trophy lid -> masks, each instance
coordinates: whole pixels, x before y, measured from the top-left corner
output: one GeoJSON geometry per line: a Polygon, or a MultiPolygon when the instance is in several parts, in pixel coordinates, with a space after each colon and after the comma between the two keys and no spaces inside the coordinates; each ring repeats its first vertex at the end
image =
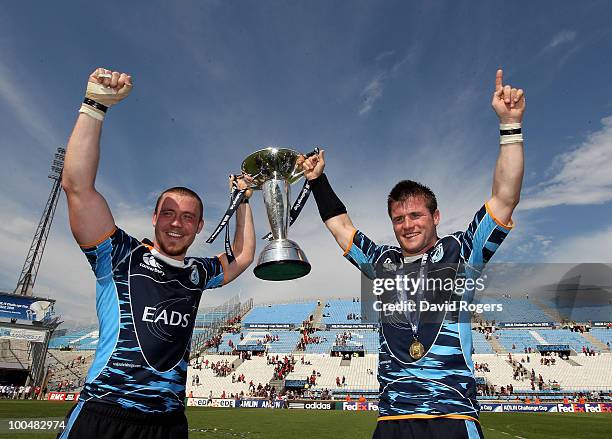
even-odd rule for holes
{"type": "Polygon", "coordinates": [[[293,150],[287,148],[273,147],[267,147],[249,155],[242,163],[241,170],[254,178],[254,189],[260,189],[264,182],[274,178],[287,180],[291,184],[297,181],[302,177],[302,173],[297,171],[296,161],[300,154],[293,150]]]}

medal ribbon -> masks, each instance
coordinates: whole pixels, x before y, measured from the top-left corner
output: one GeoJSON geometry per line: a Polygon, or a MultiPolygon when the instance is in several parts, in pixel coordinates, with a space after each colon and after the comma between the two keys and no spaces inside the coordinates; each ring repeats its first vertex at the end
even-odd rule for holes
{"type": "MultiPolygon", "coordinates": [[[[417,333],[420,319],[420,302],[424,295],[424,291],[428,273],[428,263],[429,255],[428,253],[424,253],[421,260],[419,271],[419,284],[418,290],[414,293],[416,305],[414,313],[414,320],[412,317],[413,313],[407,310],[406,313],[406,317],[412,329],[414,340],[418,339],[417,333]]],[[[405,276],[405,263],[402,268],[402,275],[405,276]]]]}

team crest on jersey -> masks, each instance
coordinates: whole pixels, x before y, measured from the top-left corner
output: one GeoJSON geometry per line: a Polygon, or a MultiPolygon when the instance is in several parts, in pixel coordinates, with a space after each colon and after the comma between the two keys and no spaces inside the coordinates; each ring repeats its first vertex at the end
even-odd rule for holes
{"type": "Polygon", "coordinates": [[[195,285],[197,285],[199,282],[199,274],[198,270],[196,266],[195,265],[192,269],[190,276],[190,281],[195,285]]]}
{"type": "Polygon", "coordinates": [[[402,261],[398,264],[393,262],[390,258],[386,258],[382,264],[382,267],[384,271],[389,272],[394,272],[401,268],[403,265],[402,261]]]}
{"type": "Polygon", "coordinates": [[[431,262],[434,263],[438,262],[443,258],[444,254],[443,244],[439,243],[435,248],[433,253],[431,257],[431,262]]]}

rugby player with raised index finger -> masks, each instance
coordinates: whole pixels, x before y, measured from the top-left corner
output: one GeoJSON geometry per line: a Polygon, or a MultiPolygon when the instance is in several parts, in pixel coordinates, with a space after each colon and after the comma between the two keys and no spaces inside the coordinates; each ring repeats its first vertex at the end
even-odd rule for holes
{"type": "MultiPolygon", "coordinates": [[[[157,201],[152,217],[154,241],[135,239],[116,226],[107,202],[94,185],[100,154],[100,139],[103,122],[108,109],[128,96],[132,88],[132,78],[129,74],[98,68],[89,77],[85,98],[67,146],[62,182],[67,198],[71,230],[92,268],[96,278],[96,306],[99,323],[99,339],[94,360],[77,403],[67,417],[65,429],[57,437],[70,439],[131,438],[188,438],[188,429],[184,409],[185,389],[191,339],[199,302],[204,290],[219,287],[233,280],[253,262],[255,239],[251,210],[248,203],[250,189],[236,212],[236,232],[233,243],[235,259],[230,262],[225,254],[208,258],[186,257],[187,251],[203,228],[203,204],[196,192],[184,187],[173,187],[162,192],[157,201]]],[[[246,179],[237,178],[239,189],[247,189],[246,179]]]]}
{"type": "MultiPolygon", "coordinates": [[[[476,213],[466,230],[441,237],[437,234],[440,216],[435,195],[428,187],[408,179],[398,182],[388,195],[388,213],[399,246],[377,245],[353,225],[345,207],[333,190],[324,172],[324,151],[308,159],[301,157],[301,163],[306,177],[309,181],[322,219],[350,262],[359,268],[370,278],[382,278],[388,268],[395,275],[402,273],[422,280],[421,285],[428,285],[427,279],[450,281],[455,286],[469,278],[474,280],[479,268],[488,262],[513,226],[511,216],[519,201],[523,175],[523,141],[521,125],[525,106],[524,91],[503,84],[503,71],[497,70],[492,105],[500,121],[500,148],[493,179],[492,195],[476,213]]],[[[380,387],[379,418],[373,437],[377,439],[435,438],[454,439],[483,437],[480,425],[473,364],[470,313],[442,305],[455,303],[474,294],[474,288],[467,293],[454,288],[449,291],[415,288],[410,293],[415,298],[413,311],[405,312],[405,318],[383,318],[381,313],[378,378],[380,387]],[[420,302],[437,305],[433,312],[420,312],[420,302]]],[[[403,292],[393,291],[398,296],[403,292]]]]}

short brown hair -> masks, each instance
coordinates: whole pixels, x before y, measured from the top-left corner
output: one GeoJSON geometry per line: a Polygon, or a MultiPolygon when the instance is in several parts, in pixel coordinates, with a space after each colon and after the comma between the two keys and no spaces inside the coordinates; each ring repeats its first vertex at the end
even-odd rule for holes
{"type": "Polygon", "coordinates": [[[426,206],[431,214],[433,215],[437,209],[437,200],[435,195],[430,188],[417,182],[410,180],[402,180],[394,186],[388,196],[388,215],[391,216],[391,207],[393,202],[402,202],[413,197],[422,197],[425,201],[426,206]]]}
{"type": "Polygon", "coordinates": [[[164,195],[169,193],[173,193],[181,195],[190,196],[197,200],[200,208],[200,218],[199,216],[200,221],[203,220],[203,203],[201,199],[197,193],[189,188],[178,186],[179,187],[174,187],[164,190],[159,196],[156,203],[155,209],[155,213],[157,214],[160,202],[164,195]]]}

